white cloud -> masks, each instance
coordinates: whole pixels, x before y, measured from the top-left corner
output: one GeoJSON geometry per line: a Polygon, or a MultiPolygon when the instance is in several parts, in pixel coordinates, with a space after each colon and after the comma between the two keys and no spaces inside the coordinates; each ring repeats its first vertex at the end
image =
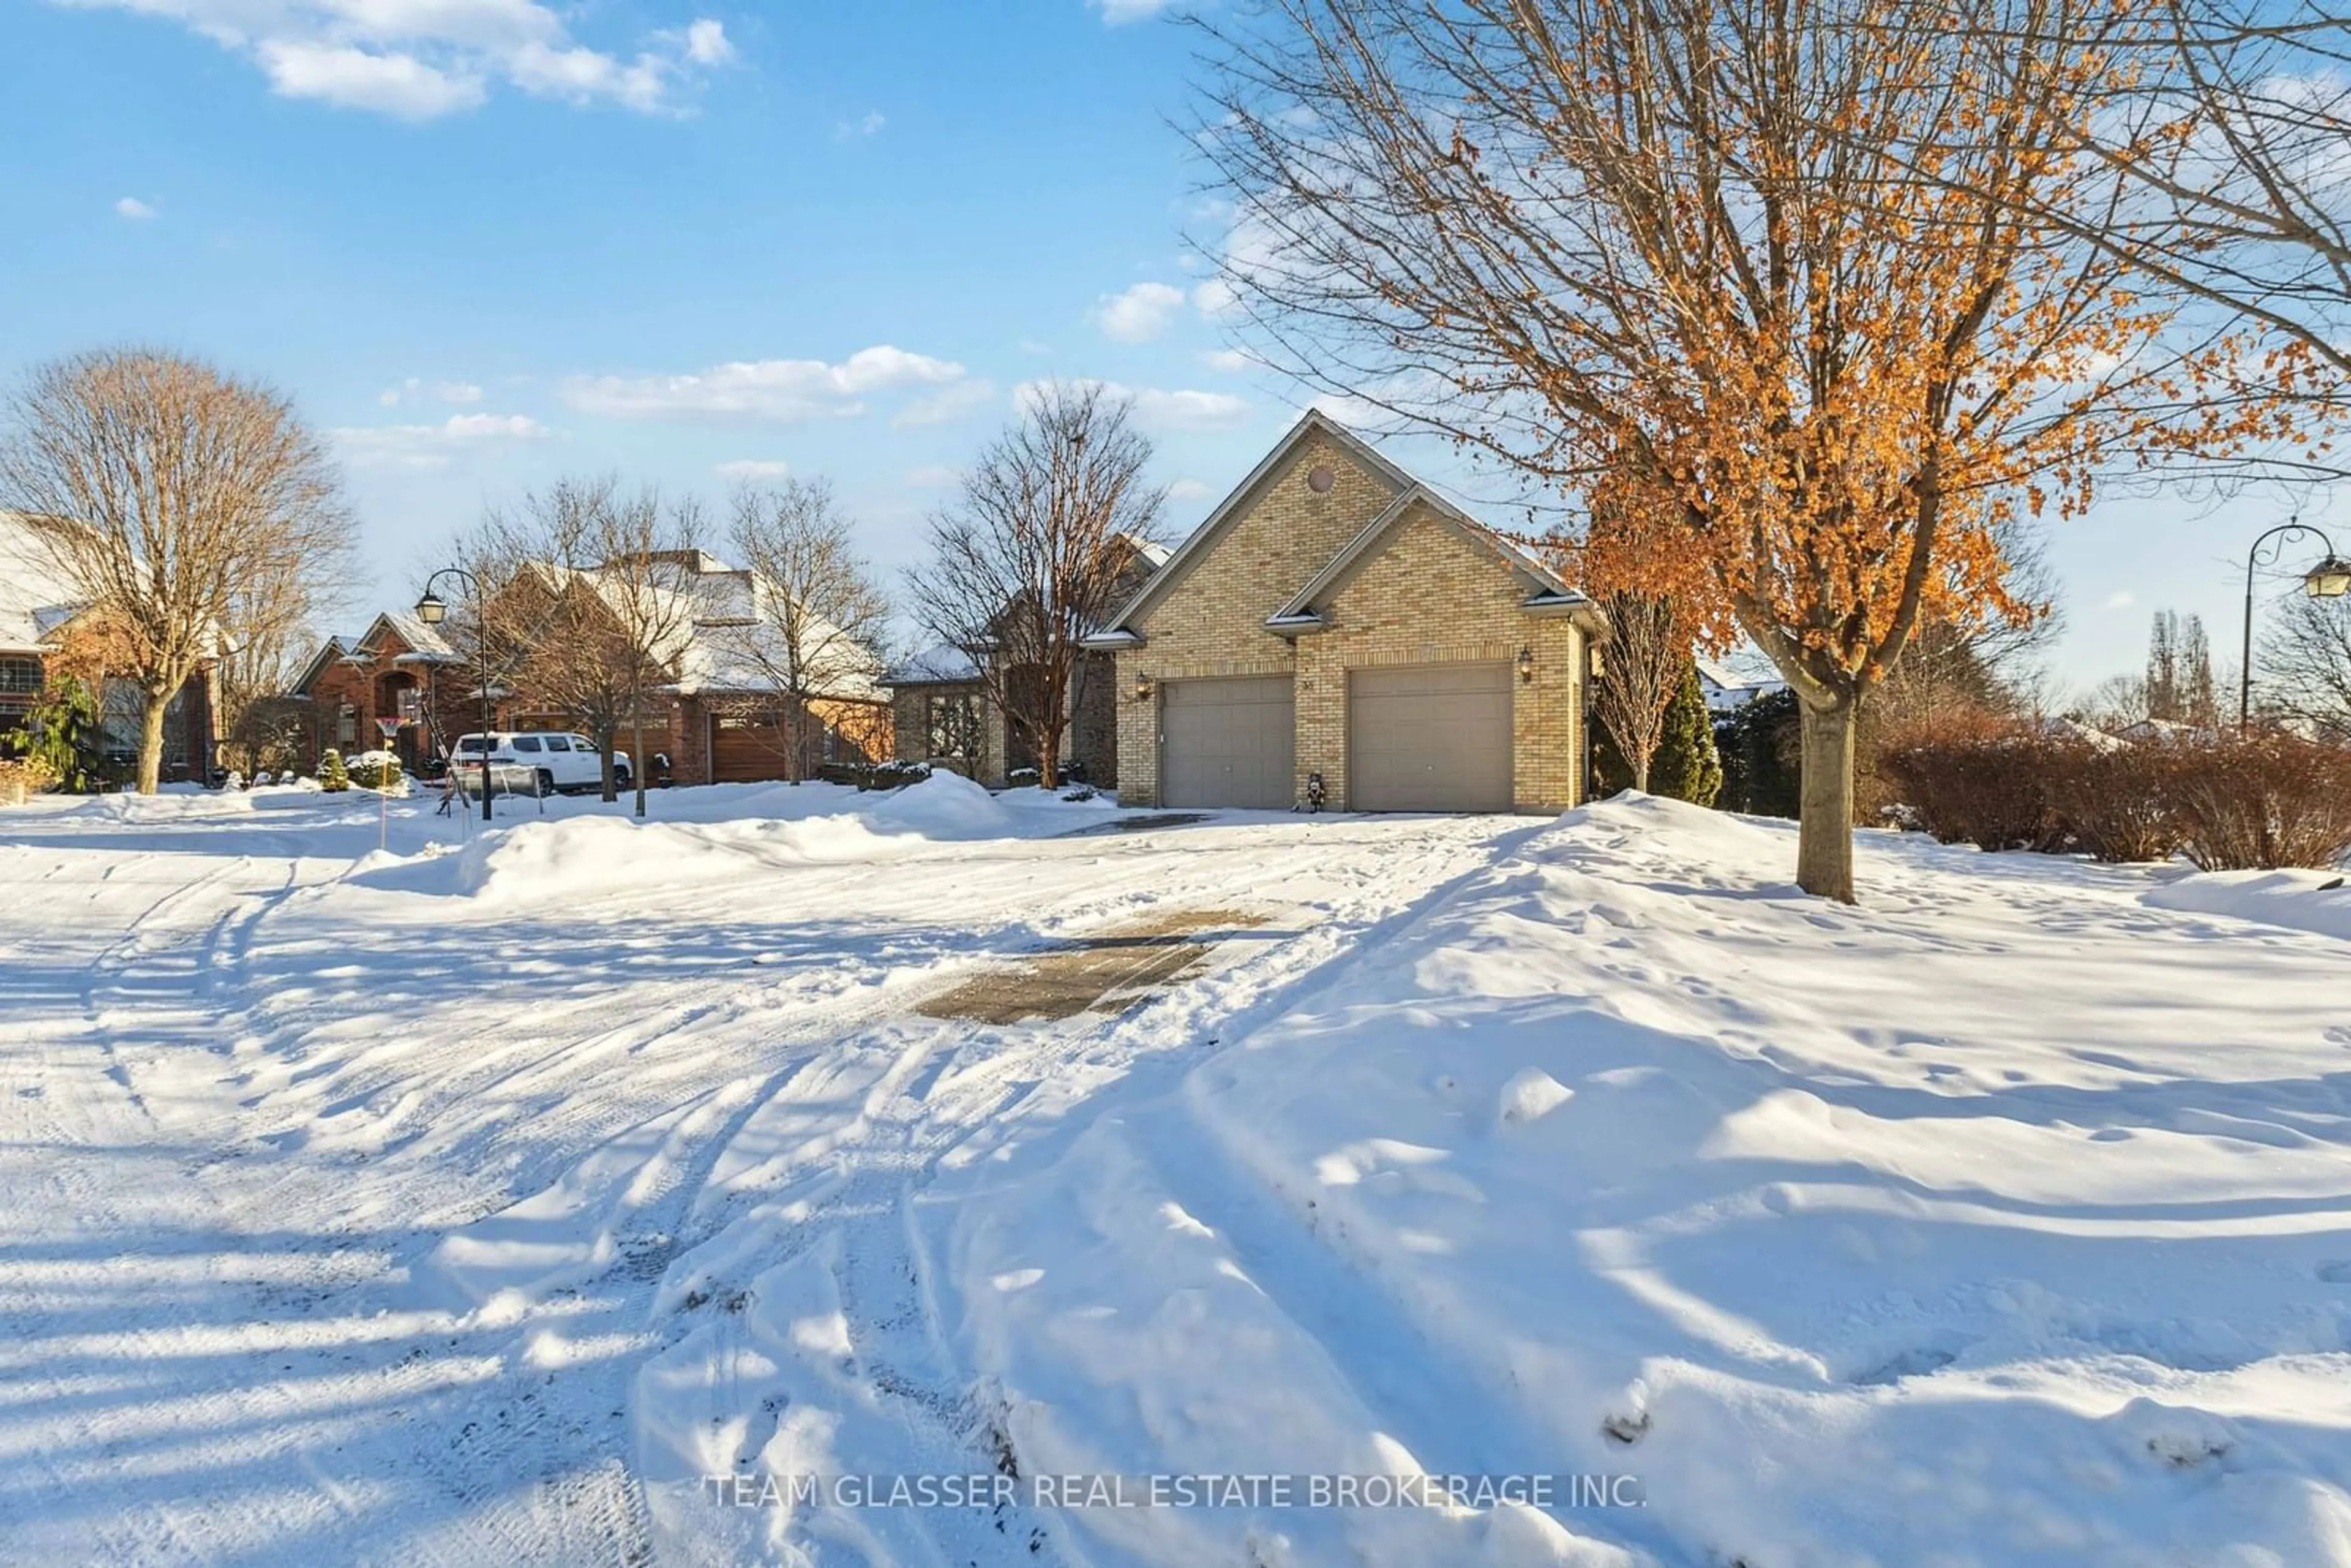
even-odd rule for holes
{"type": "Polygon", "coordinates": [[[908,487],[922,488],[938,488],[950,486],[960,481],[962,472],[948,465],[931,465],[917,467],[905,474],[904,482],[908,487]]]}
{"type": "Polygon", "coordinates": [[[343,107],[362,109],[411,120],[424,120],[480,104],[486,95],[480,78],[446,72],[403,53],[377,54],[355,47],[288,40],[267,40],[258,45],[257,55],[275,89],[281,96],[319,99],[343,107]]]}
{"type": "Polygon", "coordinates": [[[1238,298],[1231,285],[1221,278],[1209,278],[1194,287],[1191,297],[1195,308],[1202,316],[1214,319],[1228,318],[1238,312],[1238,298]]]}
{"type": "MultiPolygon", "coordinates": [[[[454,381],[444,381],[432,383],[428,395],[443,402],[460,405],[479,402],[485,395],[482,387],[472,383],[454,381]]],[[[428,389],[422,378],[411,377],[381,392],[377,401],[384,407],[397,406],[403,402],[422,402],[428,394],[428,389]]]]}
{"type": "MultiPolygon", "coordinates": [[[[1248,422],[1253,411],[1246,400],[1233,394],[1191,390],[1134,389],[1114,382],[1082,380],[1070,384],[1098,387],[1109,396],[1133,399],[1136,421],[1156,431],[1218,431],[1235,429],[1248,422]]],[[[1050,382],[1031,380],[1014,388],[1015,406],[1029,410],[1050,382]]]]}
{"type": "Polygon", "coordinates": [[[2114,592],[2104,601],[2104,608],[2110,610],[2128,609],[2137,603],[2135,593],[2126,590],[2114,592]]]}
{"type": "Polygon", "coordinates": [[[576,42],[559,11],[539,0],[69,0],[73,3],[168,17],[256,62],[278,94],[420,120],[473,108],[486,100],[493,82],[503,81],[530,93],[581,103],[610,102],[644,112],[673,112],[699,73],[734,58],[734,49],[719,22],[703,17],[681,30],[652,32],[628,57],[576,42]]]}
{"type": "Polygon", "coordinates": [[[1115,26],[1155,18],[1170,9],[1176,0],[1089,0],[1089,4],[1102,12],[1104,25],[1115,26]]]}
{"type": "Polygon", "coordinates": [[[1211,486],[1205,482],[1195,479],[1186,478],[1172,482],[1166,488],[1167,497],[1180,501],[1202,498],[1213,494],[1211,486]]]}
{"type": "Polygon", "coordinates": [[[1202,363],[1214,370],[1228,373],[1240,373],[1258,368],[1259,361],[1241,350],[1230,349],[1223,349],[1204,352],[1200,357],[1202,363]]]}
{"type": "Polygon", "coordinates": [[[714,470],[720,477],[740,481],[782,479],[789,474],[789,464],[780,460],[743,459],[718,464],[714,470]]]}
{"type": "Polygon", "coordinates": [[[1097,305],[1093,318],[1104,335],[1119,341],[1145,342],[1163,332],[1185,300],[1184,291],[1165,283],[1148,281],[1138,283],[1118,294],[1102,297],[1097,305]]]}
{"type": "Polygon", "coordinates": [[[722,23],[715,19],[704,18],[694,22],[684,30],[685,57],[696,65],[712,66],[726,63],[735,57],[736,48],[726,36],[722,23]]]}
{"type": "Polygon", "coordinates": [[[855,120],[843,120],[836,121],[833,133],[835,140],[844,141],[870,137],[879,132],[887,124],[886,116],[877,110],[872,110],[855,120]]]}
{"type": "Polygon", "coordinates": [[[158,215],[157,209],[149,204],[132,196],[123,196],[114,204],[113,210],[123,218],[135,221],[152,220],[158,215]]]}
{"type": "Polygon", "coordinates": [[[991,382],[980,379],[949,384],[938,392],[911,400],[892,420],[893,427],[909,427],[946,422],[967,414],[993,402],[997,390],[991,382]]]}
{"type": "Polygon", "coordinates": [[[357,466],[442,467],[461,453],[493,449],[512,444],[549,439],[557,433],[527,415],[454,414],[442,423],[340,428],[327,433],[349,462],[357,466]]]}
{"type": "Polygon", "coordinates": [[[569,404],[586,413],[618,418],[735,417],[785,423],[863,413],[867,395],[894,391],[944,387],[964,382],[967,372],[960,364],[883,345],[862,350],[837,364],[811,359],[730,362],[695,373],[637,377],[572,377],[561,384],[560,394],[569,404]]]}

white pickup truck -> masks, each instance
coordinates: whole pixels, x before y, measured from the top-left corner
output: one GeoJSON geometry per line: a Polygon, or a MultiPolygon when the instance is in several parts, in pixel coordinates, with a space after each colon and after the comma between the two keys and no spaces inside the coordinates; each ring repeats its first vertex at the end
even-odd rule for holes
{"type": "MultiPolygon", "coordinates": [[[[486,755],[494,787],[504,789],[535,781],[537,793],[552,794],[601,787],[601,763],[593,741],[570,732],[523,731],[465,734],[458,737],[453,765],[470,787],[476,783],[486,755]]],[[[632,788],[632,765],[626,752],[614,751],[615,781],[620,788],[632,788]]]]}

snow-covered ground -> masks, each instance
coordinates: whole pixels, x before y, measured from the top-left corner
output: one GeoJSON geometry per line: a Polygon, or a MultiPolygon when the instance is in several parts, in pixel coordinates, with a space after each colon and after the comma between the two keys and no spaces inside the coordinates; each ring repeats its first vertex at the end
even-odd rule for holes
{"type": "Polygon", "coordinates": [[[1860,910],[1795,896],[1791,830],[1628,799],[1561,820],[1239,817],[1116,833],[1113,808],[935,782],[893,797],[811,786],[676,790],[640,826],[593,801],[512,802],[489,835],[404,802],[275,791],[33,805],[0,820],[0,1563],[2351,1563],[2351,945],[2318,878],[2251,884],[1865,837],[1860,910]],[[1002,1027],[924,1017],[924,1002],[1053,941],[1192,910],[1234,916],[1205,966],[1133,1010],[1002,1027]],[[1390,1475],[1632,1477],[1574,1506],[1050,1508],[1027,1490],[1046,1475],[1390,1475]],[[1005,1506],[852,1509],[797,1496],[792,1477],[1017,1476],[1005,1506]]]}

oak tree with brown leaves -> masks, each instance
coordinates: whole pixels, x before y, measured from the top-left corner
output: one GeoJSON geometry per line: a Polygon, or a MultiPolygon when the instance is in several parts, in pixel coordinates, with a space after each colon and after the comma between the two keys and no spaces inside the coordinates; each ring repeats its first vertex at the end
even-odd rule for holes
{"type": "MultiPolygon", "coordinates": [[[[2081,510],[2103,470],[2163,450],[2209,449],[2280,428],[2275,400],[2200,395],[2241,358],[2236,342],[2168,339],[2171,308],[2139,298],[2123,263],[2035,215],[2100,200],[2112,174],[2079,147],[2136,16],[2121,0],[1270,0],[1252,24],[1205,23],[1214,86],[1196,138],[1234,211],[1222,266],[1264,360],[1451,437],[1545,489],[1608,497],[1578,542],[1592,582],[1682,599],[1716,640],[1742,634],[1767,654],[1802,707],[1803,790],[1797,880],[1808,892],[1851,901],[1855,717],[1921,623],[2022,616],[1998,541],[2012,517],[2081,510]]],[[[2294,371],[2285,356],[2263,368],[2282,386],[2294,371]]]]}

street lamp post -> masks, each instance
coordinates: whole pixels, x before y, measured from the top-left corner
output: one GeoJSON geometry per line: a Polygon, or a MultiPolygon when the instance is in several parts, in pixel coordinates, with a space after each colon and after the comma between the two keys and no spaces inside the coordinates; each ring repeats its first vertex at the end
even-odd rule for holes
{"type": "MultiPolygon", "coordinates": [[[[492,822],[491,737],[495,729],[486,643],[486,608],[478,579],[463,568],[455,566],[439,570],[430,577],[414,609],[419,620],[428,626],[438,626],[446,619],[447,604],[434,594],[434,588],[444,576],[461,580],[474,597],[476,607],[477,677],[482,706],[481,805],[483,821],[492,822]]],[[[457,759],[453,758],[450,766],[457,767],[457,759]]]]}
{"type": "Polygon", "coordinates": [[[2336,598],[2351,591],[2351,562],[2337,555],[2327,535],[2313,526],[2300,524],[2298,517],[2259,534],[2248,553],[2241,656],[2240,735],[2249,730],[2252,672],[2252,624],[2254,593],[2254,575],[2264,546],[2273,540],[2280,542],[2269,551],[2272,563],[2278,559],[2285,538],[2306,534],[2317,539],[2325,553],[2323,559],[2302,576],[2304,594],[2312,598],[2336,598]]]}

